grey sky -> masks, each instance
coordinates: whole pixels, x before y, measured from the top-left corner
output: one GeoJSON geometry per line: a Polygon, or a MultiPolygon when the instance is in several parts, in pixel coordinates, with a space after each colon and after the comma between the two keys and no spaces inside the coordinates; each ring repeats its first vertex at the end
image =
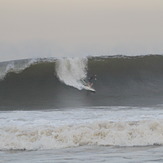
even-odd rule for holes
{"type": "Polygon", "coordinates": [[[22,58],[58,56],[65,56],[104,55],[104,54],[111,55],[118,54],[137,55],[155,53],[163,54],[163,48],[162,44],[163,40],[163,0],[0,0],[0,60],[6,60],[22,58]]]}

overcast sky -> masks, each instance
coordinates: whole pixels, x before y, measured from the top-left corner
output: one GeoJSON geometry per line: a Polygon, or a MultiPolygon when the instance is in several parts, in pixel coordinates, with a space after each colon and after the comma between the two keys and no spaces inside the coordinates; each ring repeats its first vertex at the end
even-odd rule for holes
{"type": "Polygon", "coordinates": [[[159,54],[163,54],[163,0],[0,0],[0,61],[5,60],[36,57],[74,56],[97,55],[116,55],[114,54],[138,55],[155,53],[159,54]]]}

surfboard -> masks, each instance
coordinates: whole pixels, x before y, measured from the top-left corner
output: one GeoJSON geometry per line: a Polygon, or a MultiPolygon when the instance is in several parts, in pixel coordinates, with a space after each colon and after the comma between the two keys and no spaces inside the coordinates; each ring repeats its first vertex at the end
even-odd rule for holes
{"type": "Polygon", "coordinates": [[[96,90],[90,86],[87,84],[89,83],[87,83],[83,80],[81,80],[84,86],[83,88],[86,90],[93,92],[96,92],[96,90]]]}
{"type": "Polygon", "coordinates": [[[95,89],[88,86],[84,86],[84,89],[92,92],[96,92],[96,90],[95,89]]]}

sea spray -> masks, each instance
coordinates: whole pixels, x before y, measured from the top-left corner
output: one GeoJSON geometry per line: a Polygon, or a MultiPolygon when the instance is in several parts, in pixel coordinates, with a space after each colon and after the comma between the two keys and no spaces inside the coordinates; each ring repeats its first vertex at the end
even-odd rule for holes
{"type": "Polygon", "coordinates": [[[36,63],[39,62],[39,59],[28,59],[24,60],[16,61],[2,62],[0,65],[0,80],[3,80],[8,73],[12,72],[16,73],[20,73],[27,68],[36,63]]]}
{"type": "Polygon", "coordinates": [[[87,59],[85,58],[64,58],[56,61],[56,72],[57,76],[61,82],[65,83],[65,84],[76,88],[80,90],[83,89],[83,84],[82,80],[86,78],[87,74],[87,59]]]}

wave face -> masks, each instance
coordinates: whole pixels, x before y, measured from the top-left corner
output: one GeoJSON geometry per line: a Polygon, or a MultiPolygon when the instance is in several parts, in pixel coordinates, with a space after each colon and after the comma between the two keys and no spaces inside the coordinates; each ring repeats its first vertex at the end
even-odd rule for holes
{"type": "Polygon", "coordinates": [[[50,58],[46,59],[24,60],[6,62],[0,63],[0,106],[0,110],[25,109],[47,109],[65,107],[95,106],[128,105],[153,105],[162,103],[163,95],[163,56],[157,55],[151,55],[149,56],[143,56],[127,57],[123,56],[107,57],[75,58],[66,58],[58,59],[50,58]],[[96,89],[96,93],[91,93],[83,89],[84,88],[82,80],[95,74],[97,75],[97,79],[94,83],[93,87],[96,89]]]}

